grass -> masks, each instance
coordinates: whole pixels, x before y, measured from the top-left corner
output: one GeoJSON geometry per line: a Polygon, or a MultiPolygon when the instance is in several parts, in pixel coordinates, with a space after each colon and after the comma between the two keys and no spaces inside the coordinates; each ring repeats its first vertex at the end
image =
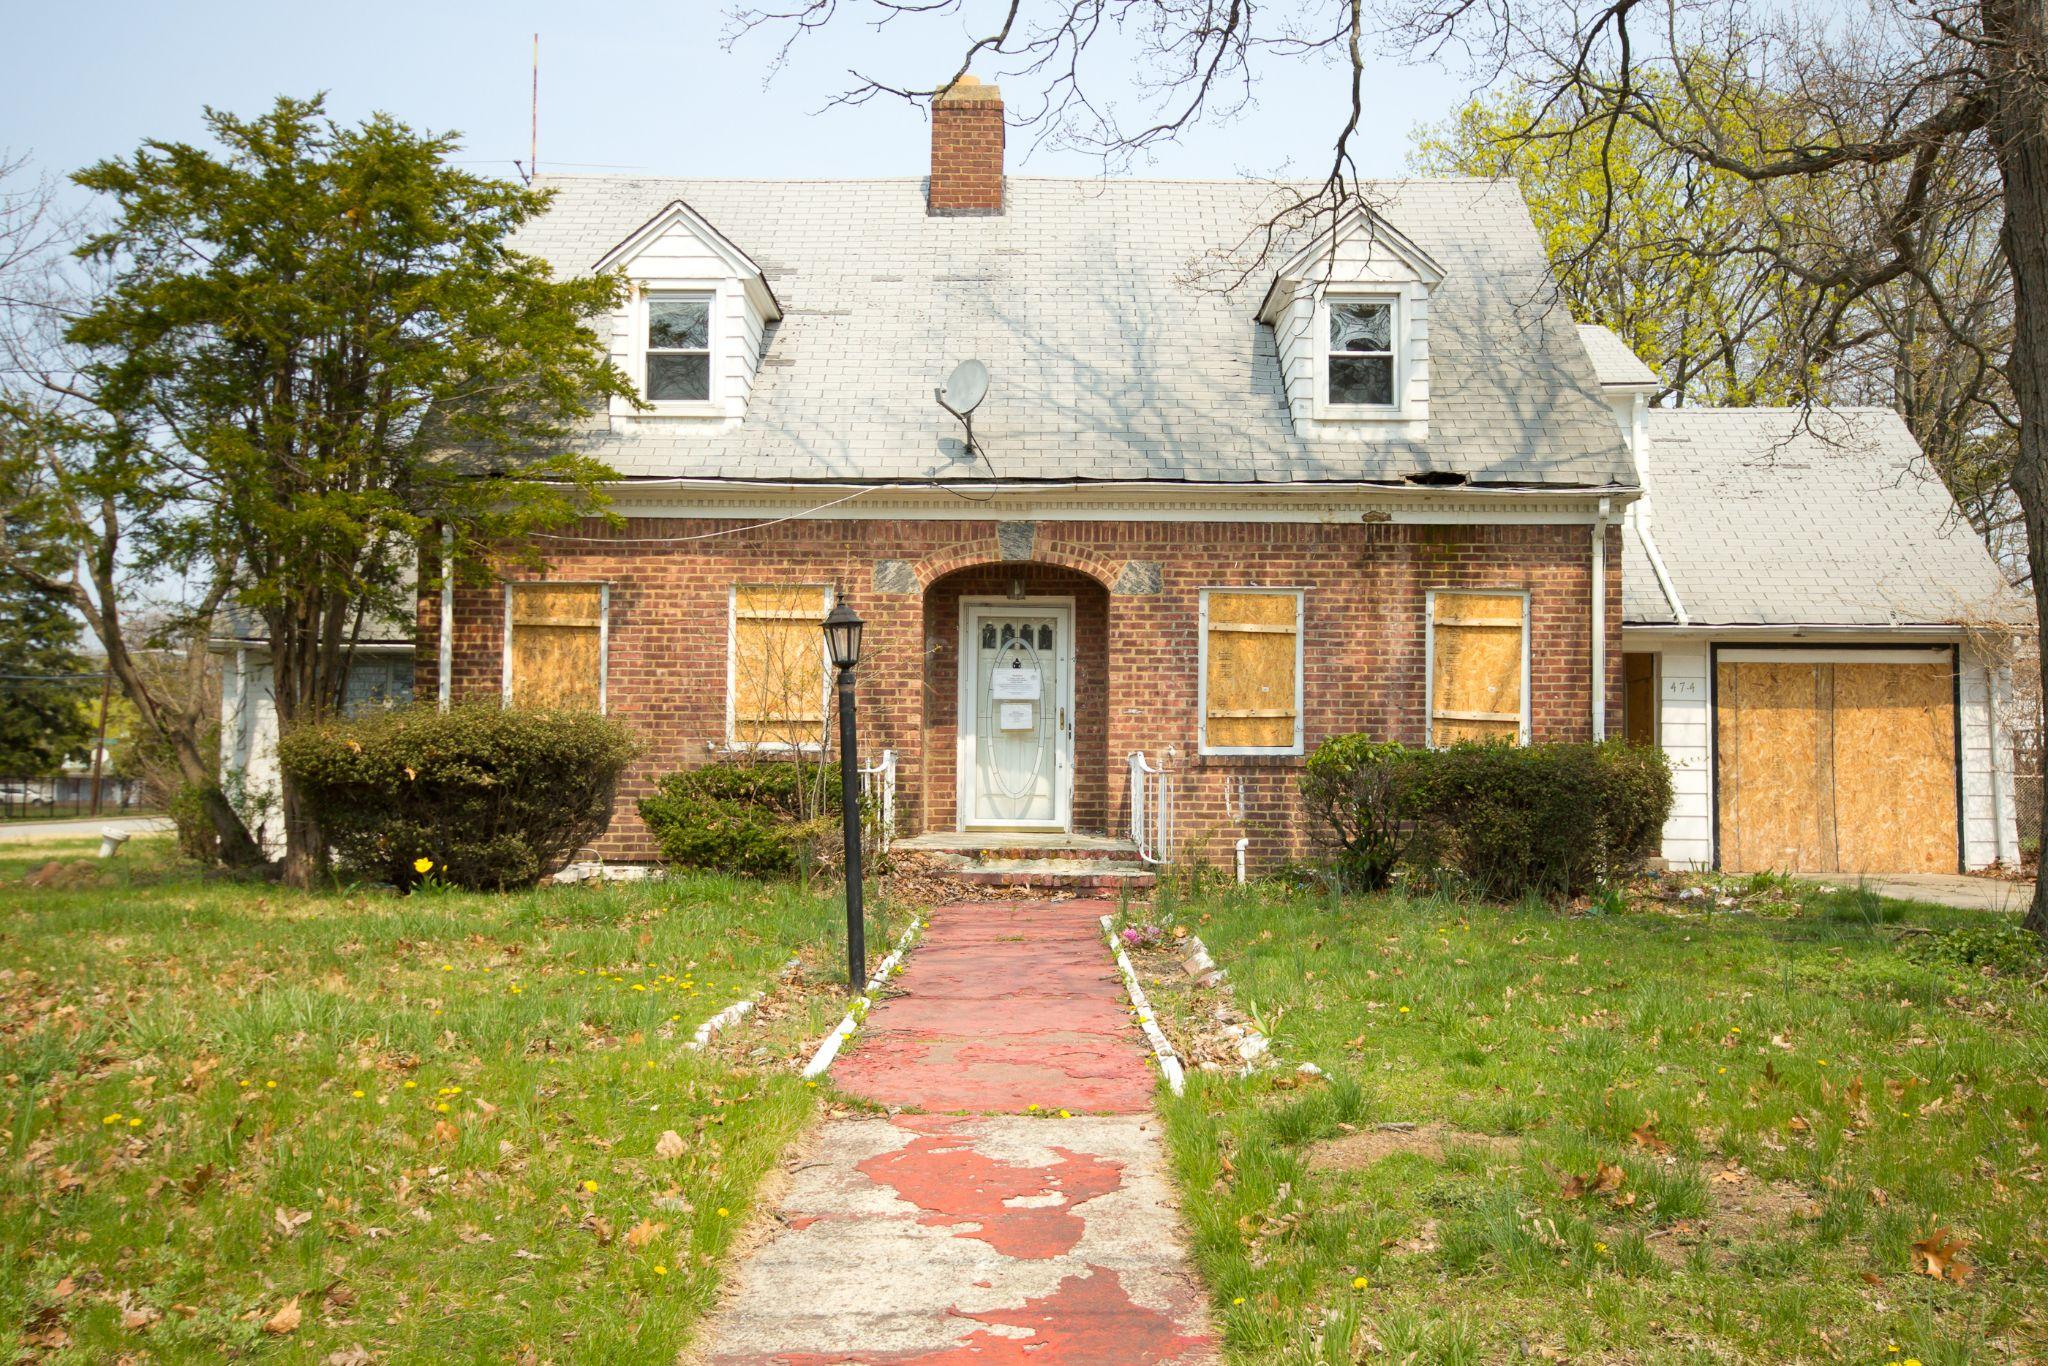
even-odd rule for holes
{"type": "MultiPolygon", "coordinates": [[[[1981,914],[1768,882],[1678,903],[1636,901],[1597,916],[1388,896],[1343,899],[1267,886],[1197,895],[1174,909],[1230,971],[1238,1001],[1271,1028],[1283,1066],[1248,1079],[1197,1072],[1183,1098],[1167,1102],[1169,1138],[1196,1249],[1232,1359],[1246,1362],[1347,1361],[1382,1350],[1397,1360],[1464,1362],[1529,1356],[1628,1361],[1825,1360],[1942,1363],[2041,1356],[2048,1348],[2048,1157],[2048,1004],[2036,951],[2014,962],[2012,936],[1981,914]],[[1956,1235],[1971,1273],[1963,1283],[1929,1277],[1913,1245],[1939,1229],[1956,1235]],[[1306,1060],[1325,1070],[1322,1080],[1292,1070],[1306,1060]]],[[[1202,1001],[1168,986],[1159,1008],[1185,1030],[1202,1001]]]]}
{"type": "Polygon", "coordinates": [[[194,1360],[271,1353],[314,1359],[363,1351],[397,1359],[671,1360],[713,1298],[720,1260],[746,1221],[756,1184],[812,1112],[818,1094],[783,1063],[834,1019],[844,999],[822,990],[723,1049],[697,1054],[682,1047],[704,1017],[767,984],[800,951],[821,981],[836,972],[835,901],[797,889],[710,878],[496,896],[361,890],[319,895],[206,879],[174,863],[163,840],[135,839],[110,870],[81,869],[86,885],[27,890],[21,875],[51,857],[82,856],[93,843],[0,846],[0,1144],[0,1314],[18,1348],[84,1361],[138,1354],[194,1360]]]}

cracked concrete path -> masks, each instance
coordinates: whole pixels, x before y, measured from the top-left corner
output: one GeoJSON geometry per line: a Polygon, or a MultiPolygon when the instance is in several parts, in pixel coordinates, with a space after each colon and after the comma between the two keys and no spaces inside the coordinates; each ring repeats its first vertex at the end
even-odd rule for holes
{"type": "Polygon", "coordinates": [[[957,904],[938,909],[898,985],[901,993],[877,1006],[834,1078],[845,1091],[901,1111],[828,1120],[793,1162],[770,1235],[738,1269],[729,1300],[707,1327],[701,1360],[721,1366],[825,1366],[829,1363],[1212,1363],[1218,1356],[1206,1320],[1206,1292],[1190,1266],[1152,1102],[1155,1078],[1099,931],[1106,902],[957,904]]]}

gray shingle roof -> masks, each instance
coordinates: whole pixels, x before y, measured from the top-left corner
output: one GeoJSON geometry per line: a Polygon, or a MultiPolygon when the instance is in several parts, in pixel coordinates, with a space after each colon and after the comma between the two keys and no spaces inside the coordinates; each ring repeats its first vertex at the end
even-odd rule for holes
{"type": "Polygon", "coordinates": [[[1616,334],[1606,326],[1595,324],[1579,324],[1578,332],[1592,362],[1598,382],[1604,385],[1657,385],[1661,383],[1658,375],[1616,334]]]}
{"type": "MultiPolygon", "coordinates": [[[[1798,410],[1688,408],[1650,410],[1649,497],[1652,534],[1693,624],[1877,625],[2025,622],[2025,607],[2007,589],[1988,552],[1924,459],[1903,421],[1889,409],[1853,408],[1802,413],[1798,410]]],[[[1627,535],[1623,570],[1624,620],[1631,623],[1668,623],[1674,620],[1632,526],[1627,535]]]]}
{"type": "Polygon", "coordinates": [[[879,481],[973,478],[976,468],[930,393],[958,359],[983,358],[994,379],[975,431],[1004,479],[1256,482],[1397,480],[1421,469],[1456,471],[1479,483],[1630,486],[1633,472],[1572,323],[1551,293],[1540,244],[1513,184],[1481,180],[1403,181],[1367,186],[1368,201],[1447,270],[1431,299],[1429,436],[1426,442],[1303,441],[1292,432],[1271,331],[1255,320],[1265,277],[1221,295],[1184,284],[1191,261],[1240,240],[1273,190],[1254,183],[1010,178],[1002,217],[927,217],[919,181],[725,181],[593,176],[549,178],[556,202],[517,242],[565,273],[583,271],[673,200],[683,200],[758,262],[783,306],[743,424],[721,430],[674,419],[603,420],[588,449],[626,476],[879,481]]]}

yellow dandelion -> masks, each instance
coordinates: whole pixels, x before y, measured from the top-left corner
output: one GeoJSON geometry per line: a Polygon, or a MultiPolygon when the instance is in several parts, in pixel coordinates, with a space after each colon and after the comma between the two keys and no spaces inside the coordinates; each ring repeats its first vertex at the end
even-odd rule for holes
{"type": "Polygon", "coordinates": [[[1041,1108],[1039,1104],[1035,1103],[1032,1103],[1027,1106],[1027,1112],[1032,1113],[1038,1112],[1041,1108]]]}
{"type": "Polygon", "coordinates": [[[1063,1108],[1058,1111],[1058,1116],[1063,1119],[1069,1119],[1073,1117],[1068,1109],[1063,1108]]]}
{"type": "Polygon", "coordinates": [[[1352,1288],[1356,1290],[1364,1290],[1368,1288],[1369,1282],[1367,1277],[1363,1275],[1355,1276],[1352,1282],[1352,1288]]]}
{"type": "Polygon", "coordinates": [[[137,1128],[141,1126],[144,1121],[139,1117],[131,1117],[128,1121],[129,1128],[137,1128]]]}
{"type": "Polygon", "coordinates": [[[413,867],[416,873],[423,875],[431,871],[434,866],[433,861],[425,856],[414,860],[413,867]]]}
{"type": "Polygon", "coordinates": [[[252,1083],[247,1079],[243,1079],[238,1082],[239,1087],[247,1089],[252,1083]]]}
{"type": "Polygon", "coordinates": [[[588,1193],[595,1193],[598,1189],[598,1183],[594,1180],[586,1179],[581,1184],[584,1191],[588,1193]]]}
{"type": "Polygon", "coordinates": [[[654,1274],[658,1276],[666,1276],[668,1273],[668,1268],[664,1265],[658,1264],[653,1267],[654,1274]]]}
{"type": "Polygon", "coordinates": [[[1246,1302],[1244,1297],[1238,1296],[1233,1299],[1232,1304],[1235,1306],[1241,1306],[1246,1302]]]}
{"type": "Polygon", "coordinates": [[[275,1089],[277,1085],[276,1080],[266,1080],[265,1085],[265,1089],[275,1089]]]}
{"type": "Polygon", "coordinates": [[[118,1112],[114,1112],[103,1117],[102,1121],[103,1125],[112,1125],[119,1122],[123,1116],[118,1112]]]}
{"type": "Polygon", "coordinates": [[[1404,1005],[1398,1008],[1400,1014],[1406,1014],[1411,1013],[1410,1007],[1404,1005]]]}
{"type": "Polygon", "coordinates": [[[351,1092],[352,1098],[361,1099],[365,1097],[365,1092],[360,1089],[356,1089],[351,1092]]]}
{"type": "Polygon", "coordinates": [[[435,1110],[440,1113],[448,1113],[450,1109],[449,1105],[445,1102],[437,1102],[435,1106],[435,1110]]]}
{"type": "Polygon", "coordinates": [[[1595,1254],[1605,1256],[1608,1250],[1607,1245],[1603,1242],[1596,1241],[1593,1245],[1595,1254]]]}
{"type": "Polygon", "coordinates": [[[403,1089],[411,1090],[416,1088],[417,1082],[409,1079],[403,1083],[403,1089]]]}

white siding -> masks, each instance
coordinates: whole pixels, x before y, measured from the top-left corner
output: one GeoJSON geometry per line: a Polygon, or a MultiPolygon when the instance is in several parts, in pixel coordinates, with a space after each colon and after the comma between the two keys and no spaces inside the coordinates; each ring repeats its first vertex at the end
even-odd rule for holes
{"type": "Polygon", "coordinates": [[[1966,865],[1973,870],[2001,862],[2017,862],[2017,830],[2007,720],[1994,703],[1994,683],[1998,702],[2010,696],[1996,672],[2004,666],[1965,643],[1961,653],[1962,749],[1963,766],[1964,854],[1966,865]]]}
{"type": "Polygon", "coordinates": [[[1674,805],[1664,831],[1663,854],[1670,866],[1683,869],[1711,867],[1714,856],[1712,836],[1711,752],[1713,737],[1708,645],[1704,639],[1624,638],[1624,650],[1657,652],[1658,736],[1673,769],[1674,805]]]}

